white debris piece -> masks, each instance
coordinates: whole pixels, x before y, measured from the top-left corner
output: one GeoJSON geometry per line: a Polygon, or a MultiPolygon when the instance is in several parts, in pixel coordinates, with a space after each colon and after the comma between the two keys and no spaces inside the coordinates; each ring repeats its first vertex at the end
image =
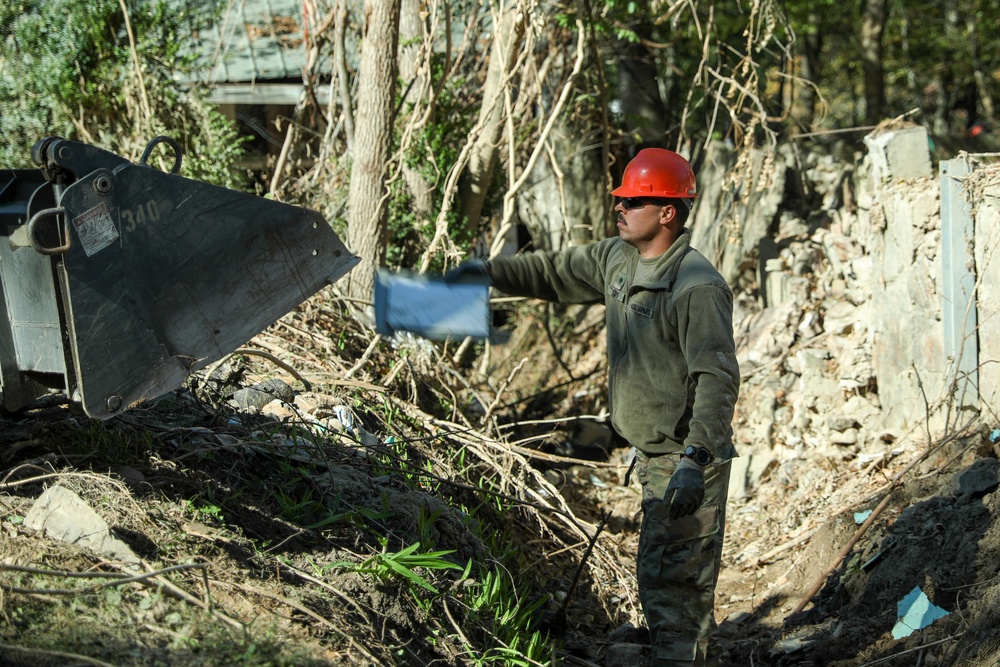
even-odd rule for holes
{"type": "Polygon", "coordinates": [[[52,539],[75,544],[107,557],[127,563],[138,564],[141,560],[125,543],[111,535],[108,525],[88,504],[75,493],[63,487],[56,485],[46,490],[35,502],[25,518],[24,525],[29,528],[43,532],[52,539]]]}

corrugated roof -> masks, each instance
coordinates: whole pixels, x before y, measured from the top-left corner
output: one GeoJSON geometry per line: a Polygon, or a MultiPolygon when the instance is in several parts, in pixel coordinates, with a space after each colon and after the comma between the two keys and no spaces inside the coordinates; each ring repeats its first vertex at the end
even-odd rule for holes
{"type": "Polygon", "coordinates": [[[303,29],[302,0],[230,0],[224,3],[218,20],[196,24],[194,16],[202,15],[217,3],[212,0],[173,0],[191,18],[191,33],[189,48],[197,57],[198,81],[217,84],[230,83],[249,83],[301,79],[306,60],[303,29]]]}

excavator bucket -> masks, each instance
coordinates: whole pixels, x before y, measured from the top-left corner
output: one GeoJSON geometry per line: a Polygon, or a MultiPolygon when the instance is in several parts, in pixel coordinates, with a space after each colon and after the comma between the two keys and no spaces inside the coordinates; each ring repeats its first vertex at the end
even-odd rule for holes
{"type": "Polygon", "coordinates": [[[92,418],[105,419],[182,385],[189,374],[227,355],[324,287],[335,282],[358,264],[320,213],[178,176],[181,149],[171,139],[159,137],[151,142],[139,164],[89,145],[53,137],[37,142],[31,153],[38,170],[0,170],[0,237],[0,305],[8,315],[0,320],[0,375],[3,409],[18,410],[52,389],[61,389],[92,418]],[[176,159],[170,174],[145,164],[157,143],[171,144],[176,159]]]}

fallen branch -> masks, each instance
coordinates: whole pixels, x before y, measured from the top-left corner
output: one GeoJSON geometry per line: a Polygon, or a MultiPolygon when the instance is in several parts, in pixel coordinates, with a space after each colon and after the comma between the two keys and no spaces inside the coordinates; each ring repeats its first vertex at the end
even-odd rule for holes
{"type": "Polygon", "coordinates": [[[793,611],[792,615],[802,612],[811,599],[821,589],[829,575],[836,570],[851,551],[855,545],[889,504],[894,487],[885,496],[880,503],[872,512],[866,520],[859,528],[831,565],[824,571],[793,611]]]}
{"type": "MultiPolygon", "coordinates": [[[[88,473],[66,472],[55,472],[24,479],[13,482],[8,482],[0,483],[0,491],[14,488],[54,478],[78,478],[94,480],[104,483],[110,483],[117,486],[120,483],[105,476],[88,473]]],[[[4,478],[7,479],[21,467],[18,467],[4,478]]]]}
{"type": "Polygon", "coordinates": [[[820,528],[814,526],[789,539],[789,540],[765,553],[757,558],[758,564],[767,564],[773,561],[776,557],[784,552],[804,543],[814,535],[820,528]]]}
{"type": "MultiPolygon", "coordinates": [[[[170,571],[175,568],[180,570],[181,566],[174,566],[161,571],[154,571],[143,561],[143,565],[156,577],[151,581],[144,581],[145,585],[152,586],[154,581],[166,592],[177,599],[200,607],[231,627],[237,630],[244,630],[243,623],[213,608],[209,600],[201,600],[181,588],[162,576],[162,572],[170,571]]],[[[207,571],[204,564],[188,564],[187,567],[203,567],[203,575],[206,579],[206,590],[207,588],[207,571]]]]}
{"type": "Polygon", "coordinates": [[[472,652],[473,648],[471,643],[466,636],[459,625],[454,618],[447,604],[447,598],[442,596],[442,605],[446,616],[459,638],[462,642],[467,652],[472,652]]]}
{"type": "Polygon", "coordinates": [[[325,617],[294,600],[265,591],[258,588],[236,582],[220,582],[216,582],[234,587],[254,595],[262,596],[285,605],[311,618],[331,630],[346,641],[368,659],[371,664],[385,665],[386,663],[378,658],[354,640],[354,638],[344,632],[336,625],[325,617]]]}
{"type": "Polygon", "coordinates": [[[611,513],[606,513],[602,510],[602,519],[588,545],[582,557],[567,593],[556,613],[556,620],[564,626],[569,603],[575,593],[581,575],[585,565],[593,550],[601,533],[612,515],[611,513]]]}
{"type": "Polygon", "coordinates": [[[149,572],[139,575],[129,575],[122,573],[76,573],[29,568],[4,564],[0,564],[0,570],[20,571],[47,576],[58,576],[84,578],[111,578],[112,581],[103,582],[81,589],[41,589],[16,587],[0,582],[0,587],[8,592],[41,595],[76,595],[89,593],[111,586],[118,586],[130,583],[141,582],[174,571],[196,568],[205,568],[204,564],[183,564],[149,572]]]}
{"type": "Polygon", "coordinates": [[[345,593],[321,579],[310,575],[306,572],[300,569],[274,558],[273,564],[276,568],[285,570],[295,576],[305,580],[333,593],[352,606],[365,621],[370,626],[374,627],[373,621],[357,601],[350,597],[345,593]]]}
{"type": "Polygon", "coordinates": [[[312,391],[312,385],[294,368],[273,354],[263,351],[250,348],[239,348],[229,355],[232,356],[237,354],[257,356],[268,360],[288,372],[300,382],[301,382],[307,391],[312,391]]]}
{"type": "Polygon", "coordinates": [[[357,371],[365,365],[379,342],[382,338],[381,334],[376,334],[372,339],[367,348],[355,365],[344,374],[343,379],[347,380],[352,378],[357,371]]]}
{"type": "MultiPolygon", "coordinates": [[[[520,447],[514,444],[507,445],[509,449],[531,459],[582,466],[591,468],[620,469],[625,467],[619,464],[607,462],[589,460],[546,453],[524,447],[520,447]]],[[[544,440],[550,437],[547,435],[533,437],[527,440],[544,440]]]]}
{"type": "Polygon", "coordinates": [[[47,650],[0,643],[0,653],[7,651],[36,656],[40,656],[66,659],[75,662],[81,662],[99,667],[117,667],[117,666],[98,659],[78,654],[68,652],[47,650]]]}
{"type": "Polygon", "coordinates": [[[520,371],[527,362],[528,358],[523,358],[511,372],[501,386],[497,391],[494,399],[487,408],[480,422],[481,426],[486,426],[493,413],[500,401],[503,394],[514,378],[520,371]]]}
{"type": "Polygon", "coordinates": [[[941,644],[958,638],[964,635],[964,631],[943,639],[939,640],[920,646],[909,649],[864,664],[859,667],[871,667],[875,665],[894,660],[903,655],[923,650],[933,646],[941,644]]]}
{"type": "Polygon", "coordinates": [[[29,483],[33,480],[38,479],[44,479],[59,474],[51,472],[51,468],[45,468],[31,464],[22,464],[17,466],[8,472],[0,483],[0,490],[5,490],[29,483]],[[32,478],[28,478],[16,482],[8,483],[5,481],[18,472],[26,469],[32,469],[42,471],[46,474],[44,476],[32,478]]]}

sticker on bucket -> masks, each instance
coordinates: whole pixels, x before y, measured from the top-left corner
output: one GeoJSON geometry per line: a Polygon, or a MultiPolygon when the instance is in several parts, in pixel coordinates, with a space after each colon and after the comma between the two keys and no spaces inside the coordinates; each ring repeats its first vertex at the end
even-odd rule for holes
{"type": "Polygon", "coordinates": [[[89,257],[112,244],[119,238],[118,231],[104,202],[73,219],[73,223],[86,254],[89,257]]]}

